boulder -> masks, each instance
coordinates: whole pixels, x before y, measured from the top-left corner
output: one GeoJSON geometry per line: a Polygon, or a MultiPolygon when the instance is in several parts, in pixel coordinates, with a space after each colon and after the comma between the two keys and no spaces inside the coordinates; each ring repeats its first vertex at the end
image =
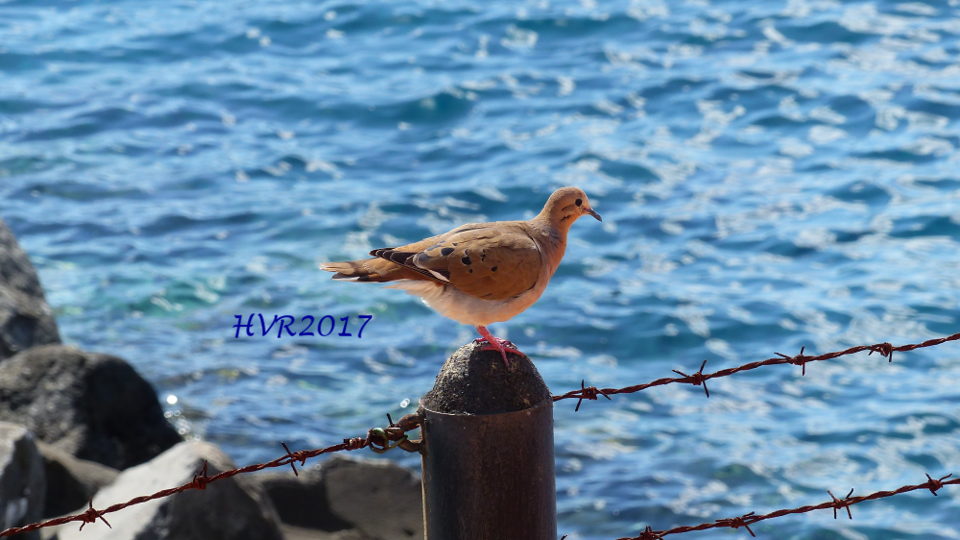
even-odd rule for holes
{"type": "Polygon", "coordinates": [[[327,494],[333,514],[350,523],[357,529],[372,538],[382,540],[407,540],[424,538],[421,482],[419,476],[389,461],[348,459],[338,455],[324,464],[323,469],[327,494]]]}
{"type": "MultiPolygon", "coordinates": [[[[327,460],[320,469],[302,470],[298,478],[289,471],[265,473],[256,476],[277,509],[281,519],[285,524],[296,527],[298,535],[304,536],[303,530],[353,532],[372,540],[418,540],[424,538],[421,484],[419,476],[389,461],[353,459],[338,455],[327,460]]],[[[315,536],[322,539],[330,536],[315,536]]]]}
{"type": "Polygon", "coordinates": [[[81,459],[92,461],[121,470],[145,462],[182,440],[166,419],[152,387],[126,361],[113,356],[84,352],[75,348],[58,345],[48,345],[30,349],[5,360],[0,366],[0,420],[20,423],[28,427],[38,439],[81,459]]]}
{"type": "MultiPolygon", "coordinates": [[[[191,490],[133,506],[105,516],[112,529],[100,521],[87,525],[82,532],[74,523],[58,527],[55,538],[59,540],[132,540],[136,539],[165,540],[283,540],[278,519],[271,503],[256,483],[240,475],[211,483],[203,490],[191,490]]],[[[98,509],[190,482],[206,463],[208,477],[234,467],[234,463],[215,445],[204,442],[183,442],[150,461],[123,471],[112,484],[101,489],[94,498],[93,506],[98,509]]]]}
{"type": "Polygon", "coordinates": [[[84,509],[91,498],[103,487],[113,482],[120,473],[115,469],[93,462],[79,459],[49,444],[38,442],[37,446],[43,459],[46,479],[46,496],[42,518],[48,518],[75,513],[84,509]]]}
{"type": "Polygon", "coordinates": [[[298,477],[288,469],[255,475],[254,478],[259,482],[265,493],[271,500],[282,522],[288,525],[312,530],[332,532],[350,529],[352,524],[340,518],[332,512],[325,485],[323,475],[320,469],[301,469],[298,477]]]}
{"type": "Polygon", "coordinates": [[[36,272],[27,255],[20,247],[15,237],[5,222],[0,218],[0,360],[37,345],[61,343],[59,335],[52,311],[47,303],[36,272]]]}
{"type": "MultiPolygon", "coordinates": [[[[43,462],[32,435],[27,428],[21,425],[0,422],[0,529],[26,525],[40,520],[45,493],[45,483],[43,462]]],[[[14,537],[33,540],[41,538],[38,531],[14,537]]]]}
{"type": "Polygon", "coordinates": [[[281,524],[281,529],[285,540],[373,540],[354,529],[345,530],[330,532],[313,529],[297,527],[285,524],[281,524]]]}

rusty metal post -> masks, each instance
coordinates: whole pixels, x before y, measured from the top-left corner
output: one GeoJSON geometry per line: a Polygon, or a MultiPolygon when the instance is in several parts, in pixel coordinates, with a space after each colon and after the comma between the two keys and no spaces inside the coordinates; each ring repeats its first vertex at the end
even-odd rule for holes
{"type": "Polygon", "coordinates": [[[511,365],[508,370],[498,352],[481,350],[478,345],[470,344],[454,353],[443,366],[433,389],[420,399],[424,514],[426,540],[557,540],[555,471],[553,432],[553,405],[551,395],[531,360],[510,354],[511,365]]]}

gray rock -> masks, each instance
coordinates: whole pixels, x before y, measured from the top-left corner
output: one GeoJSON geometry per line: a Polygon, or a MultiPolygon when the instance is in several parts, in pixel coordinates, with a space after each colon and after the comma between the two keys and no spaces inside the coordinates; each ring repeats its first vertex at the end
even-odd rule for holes
{"type": "MultiPolygon", "coordinates": [[[[0,529],[26,525],[40,520],[45,493],[45,483],[43,463],[32,434],[24,426],[0,422],[0,522],[0,529]]],[[[35,532],[15,537],[32,540],[41,538],[39,532],[35,532]]]]}
{"type": "MultiPolygon", "coordinates": [[[[274,507],[256,483],[241,475],[208,484],[205,490],[190,490],[164,498],[142,503],[105,516],[112,528],[100,522],[88,525],[80,532],[75,523],[62,526],[55,535],[59,540],[283,540],[274,507]]],[[[101,489],[94,498],[93,506],[98,509],[190,482],[206,461],[208,477],[235,467],[234,463],[215,445],[203,442],[183,442],[149,462],[123,471],[114,483],[101,489]]]]}
{"type": "Polygon", "coordinates": [[[314,529],[298,527],[282,523],[281,528],[284,536],[284,540],[374,540],[369,537],[354,529],[343,530],[333,532],[321,531],[314,529]]]}
{"type": "Polygon", "coordinates": [[[301,471],[299,478],[288,472],[274,472],[255,476],[272,500],[285,524],[308,530],[332,532],[352,530],[372,540],[405,540],[424,538],[421,484],[417,475],[389,461],[352,459],[342,456],[334,456],[323,464],[322,468],[301,471]]]}
{"type": "Polygon", "coordinates": [[[60,338],[52,312],[46,300],[36,272],[27,255],[20,247],[15,237],[5,222],[0,218],[0,360],[37,345],[60,343],[60,338]]]}
{"type": "Polygon", "coordinates": [[[38,439],[82,459],[121,469],[145,462],[182,440],[165,418],[153,388],[122,359],[107,355],[83,352],[75,348],[57,345],[30,348],[0,363],[0,420],[20,423],[27,426],[38,439]]]}
{"type": "Polygon", "coordinates": [[[288,469],[259,474],[252,477],[258,481],[263,488],[265,493],[271,500],[282,522],[289,525],[317,531],[335,532],[351,528],[351,524],[335,515],[331,510],[322,472],[318,469],[301,469],[297,477],[288,469]]]}
{"type": "Polygon", "coordinates": [[[121,472],[117,470],[94,462],[79,459],[49,444],[38,442],[37,446],[43,458],[46,478],[46,497],[42,518],[48,518],[75,513],[83,509],[99,489],[113,482],[121,472]]]}
{"type": "Polygon", "coordinates": [[[419,476],[389,461],[348,459],[338,456],[325,462],[323,469],[327,493],[333,513],[371,538],[382,540],[407,540],[424,538],[421,482],[419,476]]]}

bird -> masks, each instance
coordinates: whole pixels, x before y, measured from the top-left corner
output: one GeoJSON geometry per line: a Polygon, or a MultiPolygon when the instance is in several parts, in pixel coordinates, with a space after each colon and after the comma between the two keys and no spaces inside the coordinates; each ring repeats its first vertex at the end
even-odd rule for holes
{"type": "Polygon", "coordinates": [[[564,187],[555,191],[547,200],[541,212],[530,220],[464,224],[448,232],[402,246],[372,250],[370,259],[321,263],[319,269],[336,273],[331,279],[344,281],[388,283],[387,288],[401,289],[420,298],[427,305],[446,317],[461,323],[474,326],[481,336],[474,342],[485,343],[483,350],[498,350],[506,366],[510,365],[506,352],[526,356],[512,342],[493,336],[486,327],[493,323],[507,321],[527,309],[540,298],[564,256],[569,228],[580,216],[589,215],[602,222],[601,216],[591,207],[587,194],[577,187],[564,187]]]}

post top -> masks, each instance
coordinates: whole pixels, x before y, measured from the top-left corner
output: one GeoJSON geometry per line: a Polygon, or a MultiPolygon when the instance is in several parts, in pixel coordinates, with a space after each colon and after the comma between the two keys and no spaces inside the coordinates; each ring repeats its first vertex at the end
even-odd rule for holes
{"type": "Polygon", "coordinates": [[[528,409],[552,397],[550,392],[532,361],[524,356],[509,354],[510,368],[506,367],[498,351],[483,351],[480,344],[471,343],[458,349],[443,365],[433,388],[421,398],[421,405],[432,411],[451,414],[468,414],[475,415],[509,413],[528,409]]]}

